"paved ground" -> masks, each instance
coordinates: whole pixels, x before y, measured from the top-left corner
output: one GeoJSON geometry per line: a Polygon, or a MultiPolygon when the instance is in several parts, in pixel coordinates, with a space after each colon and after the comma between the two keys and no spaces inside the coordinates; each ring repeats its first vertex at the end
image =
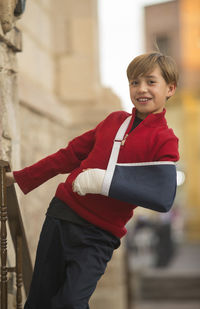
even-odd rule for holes
{"type": "MultiPolygon", "coordinates": [[[[177,275],[175,274],[182,274],[192,276],[190,275],[194,275],[200,276],[200,244],[186,244],[188,245],[181,246],[177,252],[175,257],[171,263],[169,267],[163,270],[165,273],[177,275]]],[[[142,301],[134,303],[131,309],[200,309],[200,301],[159,301],[154,302],[150,301],[142,301]]],[[[200,286],[199,288],[199,295],[200,293],[200,286]]]]}
{"type": "Polygon", "coordinates": [[[130,309],[200,309],[200,302],[166,302],[168,303],[160,302],[140,302],[142,303],[133,304],[132,308],[130,309]]]}
{"type": "Polygon", "coordinates": [[[200,244],[186,244],[181,246],[180,246],[175,257],[170,265],[167,270],[171,272],[175,272],[175,273],[179,272],[184,273],[196,273],[200,274],[200,244]]]}

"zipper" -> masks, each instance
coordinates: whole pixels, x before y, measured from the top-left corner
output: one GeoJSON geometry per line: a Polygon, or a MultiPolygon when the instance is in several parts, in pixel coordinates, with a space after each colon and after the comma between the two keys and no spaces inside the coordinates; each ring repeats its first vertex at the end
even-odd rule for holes
{"type": "Polygon", "coordinates": [[[123,139],[121,143],[121,146],[124,146],[126,139],[127,138],[129,134],[126,134],[123,139]]]}
{"type": "Polygon", "coordinates": [[[134,129],[134,130],[126,134],[125,135],[122,141],[121,142],[121,146],[124,146],[125,143],[127,138],[129,135],[130,134],[135,134],[135,129],[137,132],[138,128],[140,128],[142,122],[138,124],[134,129]]]}

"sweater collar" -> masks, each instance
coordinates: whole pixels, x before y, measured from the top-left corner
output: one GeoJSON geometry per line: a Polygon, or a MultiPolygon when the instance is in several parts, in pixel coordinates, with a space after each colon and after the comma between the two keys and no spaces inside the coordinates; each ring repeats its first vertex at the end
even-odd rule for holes
{"type": "MultiPolygon", "coordinates": [[[[167,123],[165,118],[166,110],[167,109],[163,109],[163,111],[159,113],[154,114],[152,113],[149,114],[142,122],[144,125],[152,127],[161,126],[167,126],[167,123]]],[[[135,119],[136,113],[136,109],[137,108],[133,107],[132,112],[133,120],[135,119]]]]}

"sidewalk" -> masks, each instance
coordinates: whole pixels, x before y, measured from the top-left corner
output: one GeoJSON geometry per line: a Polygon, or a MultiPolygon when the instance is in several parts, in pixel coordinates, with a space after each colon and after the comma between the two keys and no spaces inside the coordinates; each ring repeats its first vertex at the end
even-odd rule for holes
{"type": "Polygon", "coordinates": [[[166,302],[168,303],[160,302],[141,302],[133,305],[131,309],[200,309],[200,302],[199,302],[193,301],[195,302],[166,302]]]}
{"type": "MultiPolygon", "coordinates": [[[[150,276],[154,275],[156,277],[169,276],[173,280],[176,276],[181,277],[183,276],[184,280],[187,280],[187,278],[196,277],[200,278],[200,244],[184,244],[178,248],[177,252],[175,256],[170,264],[167,268],[159,269],[151,268],[147,270],[146,275],[151,275],[150,276]]],[[[133,301],[132,309],[200,309],[200,283],[199,286],[195,286],[198,292],[199,288],[199,299],[194,300],[190,299],[170,300],[171,299],[155,300],[141,300],[133,301]]],[[[189,286],[188,289],[192,289],[192,286],[189,286]]],[[[183,295],[184,297],[184,290],[183,295]]]]}
{"type": "Polygon", "coordinates": [[[192,273],[200,275],[200,243],[198,244],[185,244],[181,246],[178,249],[176,254],[169,267],[165,270],[176,273],[178,272],[186,274],[192,273]]]}

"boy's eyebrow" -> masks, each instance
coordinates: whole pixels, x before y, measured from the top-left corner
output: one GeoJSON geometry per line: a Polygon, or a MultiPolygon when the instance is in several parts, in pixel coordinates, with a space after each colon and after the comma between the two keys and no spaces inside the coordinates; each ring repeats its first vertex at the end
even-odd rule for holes
{"type": "MultiPolygon", "coordinates": [[[[146,78],[157,78],[157,76],[153,75],[142,75],[146,78]]],[[[133,77],[129,80],[134,81],[132,80],[136,80],[141,77],[134,77],[136,78],[133,77]]]]}
{"type": "Polygon", "coordinates": [[[144,77],[151,78],[156,78],[156,76],[154,75],[147,75],[144,77]]]}

